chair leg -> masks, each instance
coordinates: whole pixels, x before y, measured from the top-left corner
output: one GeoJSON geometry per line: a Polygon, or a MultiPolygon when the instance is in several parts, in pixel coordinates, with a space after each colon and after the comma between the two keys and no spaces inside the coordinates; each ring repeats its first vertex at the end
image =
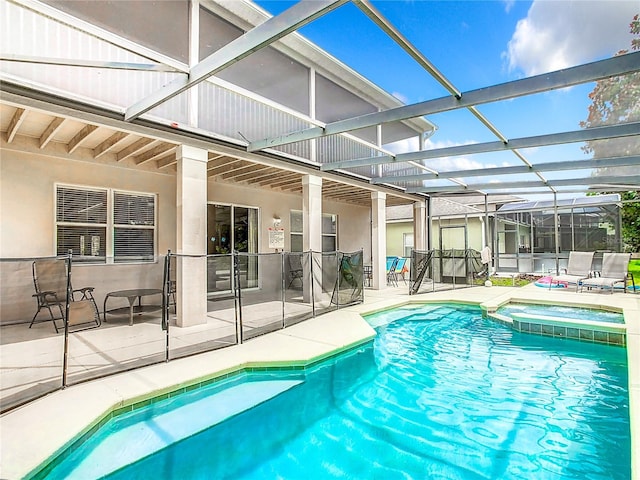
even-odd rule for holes
{"type": "MultiPolygon", "coordinates": [[[[48,311],[51,318],[49,319],[52,321],[56,333],[60,333],[56,323],[56,319],[51,309],[51,305],[39,305],[37,312],[34,315],[30,323],[29,328],[31,328],[36,321],[36,319],[42,308],[46,308],[48,311]]],[[[60,312],[61,318],[64,319],[64,313],[62,310],[62,306],[58,305],[60,312]]],[[[43,322],[48,320],[41,320],[39,323],[43,322]]]]}

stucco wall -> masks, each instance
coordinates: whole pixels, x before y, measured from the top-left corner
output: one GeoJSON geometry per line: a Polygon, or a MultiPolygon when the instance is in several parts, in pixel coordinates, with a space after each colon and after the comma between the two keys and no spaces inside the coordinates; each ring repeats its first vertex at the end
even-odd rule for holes
{"type": "Polygon", "coordinates": [[[402,222],[398,223],[388,223],[386,229],[386,256],[396,256],[400,257],[404,256],[403,241],[403,235],[406,233],[413,233],[413,222],[402,222]]]}
{"type": "MultiPolygon", "coordinates": [[[[42,155],[3,150],[0,162],[0,258],[29,258],[55,255],[55,183],[92,187],[99,187],[157,194],[157,253],[162,256],[169,249],[176,251],[176,179],[175,175],[129,169],[118,166],[76,161],[42,155]]],[[[302,210],[301,196],[218,183],[210,180],[208,184],[208,201],[259,208],[259,252],[275,252],[268,248],[268,228],[273,226],[273,216],[279,217],[285,230],[285,250],[290,250],[290,210],[302,210]]],[[[158,263],[121,265],[110,264],[88,265],[73,264],[73,287],[94,286],[96,300],[101,311],[106,292],[131,288],[160,288],[162,281],[162,259],[158,263]]],[[[0,323],[30,320],[36,310],[30,260],[2,264],[0,270],[0,323]]],[[[369,208],[324,201],[323,212],[338,215],[338,248],[343,251],[364,250],[365,263],[371,256],[370,215],[369,208]]]]}
{"type": "MultiPolygon", "coordinates": [[[[467,218],[467,248],[481,251],[483,247],[482,243],[484,223],[477,218],[467,218]]],[[[440,249],[440,234],[439,227],[453,227],[458,226],[463,227],[465,224],[465,218],[460,219],[442,219],[433,221],[432,236],[432,243],[434,249],[440,249]]],[[[462,229],[453,231],[446,228],[443,231],[443,242],[445,248],[464,248],[464,238],[458,238],[457,235],[463,231],[462,229]],[[456,238],[446,238],[454,234],[456,238]]]]}
{"type": "MultiPolygon", "coordinates": [[[[237,205],[258,208],[260,221],[259,234],[259,253],[268,253],[276,251],[268,248],[268,228],[273,227],[273,217],[281,218],[281,226],[285,231],[285,251],[290,251],[290,235],[291,231],[290,218],[290,210],[302,211],[302,196],[276,192],[215,182],[211,180],[208,186],[208,202],[237,205]]],[[[323,201],[323,213],[338,215],[338,249],[345,252],[363,249],[365,261],[371,257],[370,208],[334,202],[323,201]]]]}
{"type": "MultiPolygon", "coordinates": [[[[176,232],[176,197],[175,176],[80,161],[74,161],[41,155],[17,152],[3,149],[0,165],[0,258],[29,258],[55,255],[55,183],[61,183],[82,186],[91,186],[157,194],[157,251],[160,256],[170,248],[175,250],[176,232]]],[[[94,286],[96,299],[101,310],[105,294],[110,291],[131,288],[160,288],[162,280],[162,263],[118,265],[111,264],[91,265],[73,264],[73,287],[94,286]]],[[[36,302],[31,296],[34,292],[30,260],[19,262],[3,262],[0,271],[0,322],[4,323],[29,319],[36,312],[36,302]]]]}

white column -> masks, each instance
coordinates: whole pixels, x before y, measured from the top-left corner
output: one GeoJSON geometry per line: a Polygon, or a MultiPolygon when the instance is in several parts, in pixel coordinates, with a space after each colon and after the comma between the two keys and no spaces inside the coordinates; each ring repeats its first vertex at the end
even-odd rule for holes
{"type": "MultiPolygon", "coordinates": [[[[303,251],[322,252],[322,178],[310,175],[306,175],[302,177],[303,193],[303,251]]],[[[314,266],[313,288],[314,296],[316,300],[320,298],[321,290],[321,272],[314,266]]],[[[309,282],[304,282],[303,300],[308,302],[311,297],[311,286],[309,282]]],[[[305,278],[308,279],[310,274],[309,269],[311,265],[303,265],[305,278]]]]}
{"type": "Polygon", "coordinates": [[[414,249],[419,250],[427,250],[427,237],[428,233],[427,222],[427,211],[426,202],[422,201],[414,202],[414,213],[413,217],[414,221],[413,225],[414,227],[414,249]]]}
{"type": "Polygon", "coordinates": [[[385,288],[387,284],[386,279],[386,194],[382,192],[371,192],[372,206],[372,259],[373,281],[373,288],[378,289],[385,288]]]}
{"type": "MultiPolygon", "coordinates": [[[[207,203],[207,150],[181,145],[176,151],[177,163],[177,253],[200,255],[206,255],[207,203]]],[[[176,263],[177,299],[177,326],[184,327],[205,323],[207,310],[206,257],[197,258],[179,257],[176,263]]]]}

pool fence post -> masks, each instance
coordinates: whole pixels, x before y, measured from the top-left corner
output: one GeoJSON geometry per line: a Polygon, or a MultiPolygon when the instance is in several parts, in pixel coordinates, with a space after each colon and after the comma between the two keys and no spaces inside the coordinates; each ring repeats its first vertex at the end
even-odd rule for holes
{"type": "MultiPolygon", "coordinates": [[[[169,362],[169,316],[168,312],[169,308],[170,282],[171,275],[170,266],[171,250],[169,249],[165,258],[163,269],[163,279],[162,312],[162,320],[161,327],[165,332],[165,362],[169,362]]],[[[177,305],[176,310],[177,312],[177,305]]]]}
{"type": "Polygon", "coordinates": [[[313,266],[314,260],[313,255],[313,251],[309,249],[308,255],[309,253],[310,269],[310,283],[311,295],[312,313],[312,317],[315,318],[316,317],[315,306],[314,279],[314,275],[313,266]]]}
{"type": "Polygon", "coordinates": [[[285,313],[286,291],[285,266],[285,254],[283,250],[280,254],[281,258],[281,290],[282,312],[282,328],[285,329],[285,313]]]}
{"type": "Polygon", "coordinates": [[[69,336],[68,324],[70,308],[70,299],[72,295],[71,278],[72,254],[72,250],[69,248],[65,263],[67,264],[66,293],[65,309],[64,328],[63,366],[62,377],[62,389],[66,388],[67,384],[68,352],[69,336]]]}
{"type": "Polygon", "coordinates": [[[243,342],[242,308],[241,291],[240,284],[239,255],[237,250],[232,251],[234,278],[234,291],[236,326],[237,343],[242,344],[243,342]]]}

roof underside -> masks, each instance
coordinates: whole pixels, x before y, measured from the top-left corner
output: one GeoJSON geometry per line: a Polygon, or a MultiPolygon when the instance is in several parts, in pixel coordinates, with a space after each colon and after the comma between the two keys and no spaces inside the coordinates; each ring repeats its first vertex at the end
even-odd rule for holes
{"type": "Polygon", "coordinates": [[[175,150],[180,143],[207,145],[209,175],[220,181],[293,193],[301,192],[301,176],[312,172],[324,176],[323,197],[368,206],[372,190],[386,191],[388,205],[409,203],[421,197],[472,194],[519,194],[639,190],[640,122],[616,123],[600,127],[558,132],[537,132],[508,139],[478,107],[509,105],[516,122],[526,115],[517,102],[548,92],[640,72],[640,51],[562,70],[462,92],[367,0],[352,3],[435,80],[448,94],[405,106],[298,35],[296,30],[344,5],[348,0],[322,0],[298,3],[274,18],[249,3],[201,1],[201,19],[226,14],[237,23],[241,11],[244,31],[230,31],[231,40],[211,51],[193,66],[57,10],[64,2],[49,1],[53,7],[30,0],[0,0],[8,52],[2,56],[1,146],[172,174],[175,170],[175,150]],[[428,116],[461,111],[483,124],[494,140],[450,147],[425,149],[421,141],[415,150],[396,153],[383,142],[435,134],[428,116]],[[318,73],[316,112],[305,110],[290,84],[275,90],[251,81],[251,61],[259,56],[289,64],[291,81],[303,82],[308,68],[318,73]],[[47,42],[38,40],[39,25],[53,22],[60,31],[72,30],[76,42],[92,42],[105,58],[55,58],[55,49],[44,55],[39,50],[47,42]],[[598,160],[585,155],[570,161],[557,161],[559,148],[567,145],[624,140],[631,147],[598,160]],[[455,159],[467,155],[486,158],[481,168],[438,168],[443,159],[455,159]],[[141,86],[109,98],[107,79],[118,84],[135,78],[141,86]],[[536,149],[548,152],[547,159],[533,163],[528,154],[536,149]],[[343,111],[331,111],[331,98],[342,98],[343,111]],[[68,78],[64,84],[51,80],[53,73],[68,78]],[[199,113],[195,119],[186,114],[195,104],[199,113]],[[233,109],[252,116],[253,123],[245,119],[233,109]],[[360,94],[360,104],[346,87],[360,94]],[[83,79],[74,85],[73,72],[83,79]],[[23,23],[15,24],[17,11],[23,23]],[[315,60],[303,66],[304,58],[315,60]],[[248,77],[244,86],[236,84],[248,77]]]}

